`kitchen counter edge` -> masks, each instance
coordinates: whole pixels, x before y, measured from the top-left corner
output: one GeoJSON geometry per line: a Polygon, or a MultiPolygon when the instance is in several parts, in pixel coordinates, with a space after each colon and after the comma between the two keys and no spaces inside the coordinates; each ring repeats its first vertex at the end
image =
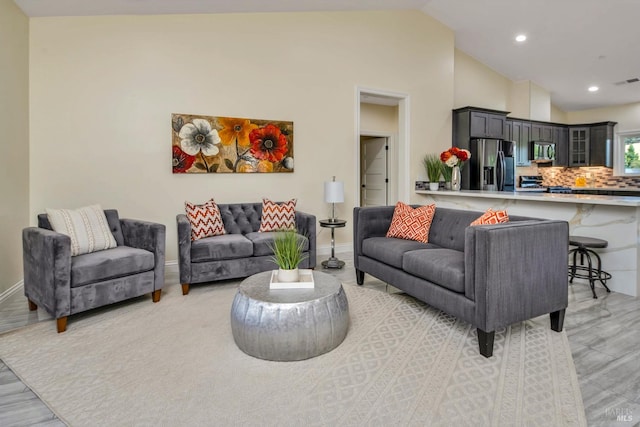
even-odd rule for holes
{"type": "Polygon", "coordinates": [[[610,196],[598,195],[576,194],[567,194],[538,192],[512,192],[498,191],[464,190],[459,191],[441,190],[435,191],[427,190],[415,190],[416,194],[439,196],[445,196],[468,197],[532,201],[543,202],[578,203],[619,206],[636,207],[640,207],[640,197],[624,196],[610,196]]]}

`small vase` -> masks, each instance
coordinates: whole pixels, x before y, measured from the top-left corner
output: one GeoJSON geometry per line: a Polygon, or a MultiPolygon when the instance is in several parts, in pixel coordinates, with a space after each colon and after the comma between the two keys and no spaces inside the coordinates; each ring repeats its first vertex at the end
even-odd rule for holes
{"type": "Polygon", "coordinates": [[[429,190],[433,191],[437,191],[439,188],[439,182],[430,182],[429,185],[429,190]]]}
{"type": "Polygon", "coordinates": [[[454,191],[459,191],[461,188],[461,172],[459,166],[454,166],[452,169],[451,189],[454,191]]]}
{"type": "Polygon", "coordinates": [[[444,184],[444,189],[447,190],[451,190],[451,181],[446,181],[444,184]]]}
{"type": "Polygon", "coordinates": [[[300,269],[296,268],[294,269],[280,269],[279,268],[277,277],[279,282],[297,282],[299,279],[299,270],[300,269]]]}

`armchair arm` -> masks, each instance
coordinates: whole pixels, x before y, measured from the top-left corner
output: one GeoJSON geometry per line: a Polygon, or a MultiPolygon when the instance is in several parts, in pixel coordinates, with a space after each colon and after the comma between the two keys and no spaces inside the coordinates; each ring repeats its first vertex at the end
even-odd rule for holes
{"type": "Polygon", "coordinates": [[[70,315],[71,306],[71,295],[70,291],[71,279],[71,242],[69,236],[49,230],[35,227],[24,228],[22,233],[23,249],[24,293],[27,298],[43,308],[56,319],[70,315]]]}
{"type": "Polygon", "coordinates": [[[191,226],[185,214],[179,214],[176,216],[178,239],[178,258],[180,282],[182,284],[187,284],[191,283],[191,226]]]}
{"type": "Polygon", "coordinates": [[[367,238],[372,237],[384,237],[388,230],[392,220],[395,206],[376,206],[374,207],[354,207],[353,216],[353,230],[354,258],[355,268],[358,269],[358,258],[362,253],[362,241],[367,238]]]}
{"type": "Polygon", "coordinates": [[[164,285],[165,257],[166,233],[166,229],[165,225],[141,220],[121,218],[120,220],[125,246],[147,250],[154,254],[154,290],[162,289],[164,285]]]}
{"type": "Polygon", "coordinates": [[[314,215],[300,211],[296,211],[295,216],[295,223],[298,233],[307,237],[309,241],[309,268],[315,268],[316,264],[316,217],[314,215]]]}
{"type": "Polygon", "coordinates": [[[490,332],[513,323],[565,309],[568,304],[568,289],[567,268],[569,227],[567,221],[541,220],[539,221],[515,221],[511,223],[487,226],[469,227],[466,232],[465,245],[467,292],[472,285],[475,291],[476,311],[476,326],[484,331],[490,332]]]}

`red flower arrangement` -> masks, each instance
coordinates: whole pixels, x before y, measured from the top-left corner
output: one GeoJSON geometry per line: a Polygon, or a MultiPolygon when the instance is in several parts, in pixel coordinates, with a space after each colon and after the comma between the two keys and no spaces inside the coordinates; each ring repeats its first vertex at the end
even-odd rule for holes
{"type": "Polygon", "coordinates": [[[452,167],[457,166],[461,167],[465,161],[470,160],[471,154],[467,149],[461,149],[457,147],[452,147],[445,151],[440,154],[440,160],[447,166],[452,167]]]}

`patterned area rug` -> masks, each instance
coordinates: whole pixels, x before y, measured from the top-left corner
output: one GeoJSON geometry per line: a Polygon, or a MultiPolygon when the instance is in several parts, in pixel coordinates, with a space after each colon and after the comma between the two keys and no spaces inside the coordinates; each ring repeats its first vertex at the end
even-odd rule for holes
{"type": "Polygon", "coordinates": [[[566,335],[549,330],[548,315],[497,332],[493,358],[479,356],[475,329],[469,325],[406,296],[345,285],[350,307],[351,325],[346,339],[338,348],[322,356],[299,362],[269,362],[246,355],[235,346],[229,324],[230,306],[238,283],[194,287],[188,296],[182,296],[178,286],[169,287],[157,305],[145,298],[71,318],[67,332],[57,335],[54,321],[40,323],[0,336],[0,358],[51,407],[60,418],[72,426],[169,425],[273,425],[284,426],[315,425],[431,425],[512,425],[543,426],[586,425],[581,395],[566,335]]]}

